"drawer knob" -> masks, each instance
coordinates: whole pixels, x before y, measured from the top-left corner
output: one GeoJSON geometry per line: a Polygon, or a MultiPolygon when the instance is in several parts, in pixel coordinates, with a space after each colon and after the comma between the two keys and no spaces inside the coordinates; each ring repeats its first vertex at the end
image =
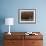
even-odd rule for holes
{"type": "Polygon", "coordinates": [[[33,45],[35,42],[32,42],[33,45]]]}

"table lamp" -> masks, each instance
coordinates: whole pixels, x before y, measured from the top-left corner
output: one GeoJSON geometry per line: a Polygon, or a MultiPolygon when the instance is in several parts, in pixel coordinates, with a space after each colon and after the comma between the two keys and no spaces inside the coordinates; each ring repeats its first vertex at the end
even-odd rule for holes
{"type": "Polygon", "coordinates": [[[5,18],[5,25],[9,25],[9,30],[8,34],[11,35],[10,30],[10,26],[13,25],[14,25],[14,18],[5,18]]]}

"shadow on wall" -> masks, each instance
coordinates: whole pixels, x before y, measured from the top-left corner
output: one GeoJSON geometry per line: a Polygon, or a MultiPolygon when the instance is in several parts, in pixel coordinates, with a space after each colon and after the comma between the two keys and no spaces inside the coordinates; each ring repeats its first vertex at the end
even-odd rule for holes
{"type": "Polygon", "coordinates": [[[5,22],[5,17],[4,16],[0,16],[0,46],[3,46],[3,35],[2,30],[2,26],[5,22]]]}

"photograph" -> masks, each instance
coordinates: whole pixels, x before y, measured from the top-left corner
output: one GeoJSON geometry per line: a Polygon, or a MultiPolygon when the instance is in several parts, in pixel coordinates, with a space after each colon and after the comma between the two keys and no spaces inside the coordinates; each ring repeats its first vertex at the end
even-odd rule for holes
{"type": "Polygon", "coordinates": [[[19,17],[18,16],[19,23],[26,23],[24,24],[28,23],[26,24],[31,23],[33,23],[31,24],[36,23],[36,9],[19,9],[18,15],[19,17]]]}

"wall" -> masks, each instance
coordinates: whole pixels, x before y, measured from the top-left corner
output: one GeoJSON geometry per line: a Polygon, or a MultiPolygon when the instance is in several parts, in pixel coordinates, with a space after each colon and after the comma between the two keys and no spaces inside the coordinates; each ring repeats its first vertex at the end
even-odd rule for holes
{"type": "MultiPolygon", "coordinates": [[[[29,32],[33,31],[37,31],[44,32],[46,31],[46,25],[45,27],[46,21],[45,22],[46,16],[46,6],[45,8],[46,1],[44,0],[1,0],[1,15],[0,16],[4,16],[5,18],[8,17],[13,17],[15,19],[15,23],[14,26],[11,27],[11,31],[22,31],[20,32],[27,31],[31,31],[29,32]],[[36,24],[19,24],[18,21],[18,9],[36,9],[36,24]],[[43,29],[44,29],[44,30],[43,31],[43,29]]],[[[5,25],[3,25],[1,29],[2,31],[3,32],[8,31],[8,27],[5,25]]]]}
{"type": "MultiPolygon", "coordinates": [[[[0,0],[0,16],[1,18],[12,17],[15,19],[15,23],[14,26],[11,27],[11,31],[14,32],[14,31],[17,32],[28,32],[26,31],[32,32],[30,31],[35,32],[37,31],[38,33],[39,31],[42,32],[46,32],[46,20],[45,22],[46,18],[46,8],[45,3],[46,5],[46,0],[0,0]],[[18,9],[35,9],[36,7],[36,24],[19,24],[18,21],[18,9]]],[[[7,26],[4,24],[1,25],[0,23],[0,31],[2,32],[6,32],[7,31],[8,33],[8,26],[7,26]]]]}

